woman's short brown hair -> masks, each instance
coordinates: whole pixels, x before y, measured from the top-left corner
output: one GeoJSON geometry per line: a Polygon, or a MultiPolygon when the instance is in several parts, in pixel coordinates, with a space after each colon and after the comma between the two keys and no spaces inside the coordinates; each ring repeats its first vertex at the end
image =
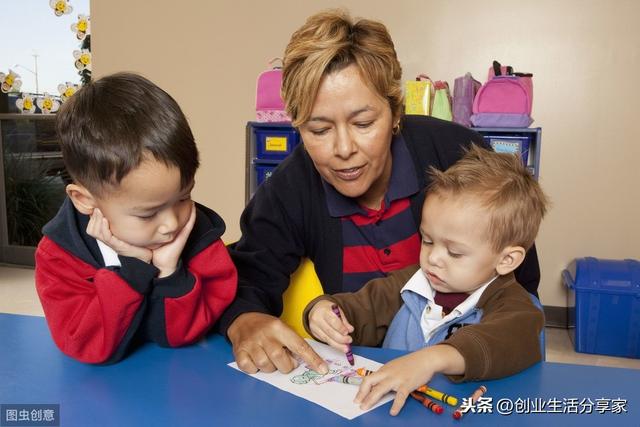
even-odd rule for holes
{"type": "Polygon", "coordinates": [[[400,118],[403,102],[401,79],[402,72],[391,37],[382,23],[365,19],[354,20],[343,10],[330,10],[313,15],[293,34],[285,51],[283,73],[282,95],[286,105],[286,109],[296,127],[309,119],[322,77],[333,72],[341,70],[352,64],[358,67],[364,81],[371,89],[389,102],[394,121],[400,118]]]}

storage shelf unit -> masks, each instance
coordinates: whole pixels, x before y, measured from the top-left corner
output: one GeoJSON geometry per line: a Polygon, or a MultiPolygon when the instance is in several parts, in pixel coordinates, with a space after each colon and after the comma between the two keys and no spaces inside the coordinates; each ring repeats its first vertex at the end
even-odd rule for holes
{"type": "Polygon", "coordinates": [[[246,126],[245,200],[247,204],[259,185],[268,178],[282,160],[293,151],[300,141],[298,132],[288,123],[274,123],[248,122],[246,126]]]}
{"type": "Polygon", "coordinates": [[[528,168],[536,180],[539,178],[540,164],[541,140],[541,128],[471,128],[475,131],[481,134],[489,144],[491,144],[495,151],[506,152],[516,152],[520,154],[528,168]]]}
{"type": "MultiPolygon", "coordinates": [[[[269,177],[278,165],[301,141],[298,132],[288,123],[273,123],[247,122],[246,129],[245,198],[245,204],[249,201],[260,184],[269,177]]],[[[496,151],[511,152],[519,152],[535,179],[539,178],[541,141],[541,128],[537,128],[471,128],[483,136],[487,142],[493,146],[496,151]]]]}

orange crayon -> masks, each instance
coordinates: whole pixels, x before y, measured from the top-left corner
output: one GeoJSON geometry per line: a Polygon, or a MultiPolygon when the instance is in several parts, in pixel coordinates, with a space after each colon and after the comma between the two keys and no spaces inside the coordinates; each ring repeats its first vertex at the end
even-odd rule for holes
{"type": "Polygon", "coordinates": [[[411,396],[415,399],[422,403],[422,405],[429,409],[433,412],[437,414],[443,414],[444,408],[440,405],[428,398],[417,392],[411,392],[411,396]]]}
{"type": "MultiPolygon", "coordinates": [[[[470,399],[470,403],[473,405],[474,404],[485,394],[487,390],[486,386],[482,385],[471,395],[470,399]]],[[[460,407],[456,409],[452,415],[454,419],[458,420],[461,419],[464,413],[461,411],[461,407],[460,407]]]]}
{"type": "Polygon", "coordinates": [[[482,385],[472,394],[471,399],[473,403],[478,402],[476,401],[486,393],[487,389],[484,385],[482,385]]]}
{"type": "Polygon", "coordinates": [[[357,370],[356,368],[356,373],[360,376],[367,376],[374,373],[376,371],[369,370],[365,368],[358,368],[357,370]]]}

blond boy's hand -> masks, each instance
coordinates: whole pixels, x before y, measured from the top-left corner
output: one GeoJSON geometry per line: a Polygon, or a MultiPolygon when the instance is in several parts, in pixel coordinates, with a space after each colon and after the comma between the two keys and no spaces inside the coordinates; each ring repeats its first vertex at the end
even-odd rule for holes
{"type": "Polygon", "coordinates": [[[103,215],[99,209],[95,208],[90,216],[86,231],[89,236],[101,241],[115,251],[119,255],[130,257],[137,258],[147,263],[151,263],[152,255],[151,249],[134,246],[119,239],[111,233],[108,220],[103,215]]]}
{"type": "Polygon", "coordinates": [[[166,277],[170,275],[176,270],[178,262],[188,238],[195,224],[196,214],[195,204],[192,201],[190,216],[186,224],[174,239],[174,240],[152,251],[152,264],[159,269],[158,278],[166,277]]]}
{"type": "Polygon", "coordinates": [[[449,374],[463,374],[465,367],[464,360],[459,352],[454,348],[448,345],[437,345],[427,347],[393,360],[386,364],[376,372],[365,377],[354,400],[355,404],[360,404],[361,409],[366,410],[370,408],[388,392],[395,391],[396,395],[389,414],[395,416],[400,412],[411,392],[430,381],[435,373],[442,372],[449,374]]]}
{"type": "Polygon", "coordinates": [[[333,302],[326,300],[319,300],[313,307],[309,313],[309,326],[310,330],[315,337],[342,352],[348,352],[348,345],[353,341],[349,334],[354,331],[354,327],[349,323],[342,309],[340,309],[341,319],[333,312],[332,308],[333,302]]]}

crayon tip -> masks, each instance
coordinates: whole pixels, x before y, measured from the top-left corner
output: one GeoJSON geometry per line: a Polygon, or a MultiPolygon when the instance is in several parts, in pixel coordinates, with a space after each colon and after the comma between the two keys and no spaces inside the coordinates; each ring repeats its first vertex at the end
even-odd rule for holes
{"type": "Polygon", "coordinates": [[[361,367],[361,368],[356,369],[356,373],[360,376],[367,376],[373,373],[374,371],[369,370],[365,368],[361,367]]]}

